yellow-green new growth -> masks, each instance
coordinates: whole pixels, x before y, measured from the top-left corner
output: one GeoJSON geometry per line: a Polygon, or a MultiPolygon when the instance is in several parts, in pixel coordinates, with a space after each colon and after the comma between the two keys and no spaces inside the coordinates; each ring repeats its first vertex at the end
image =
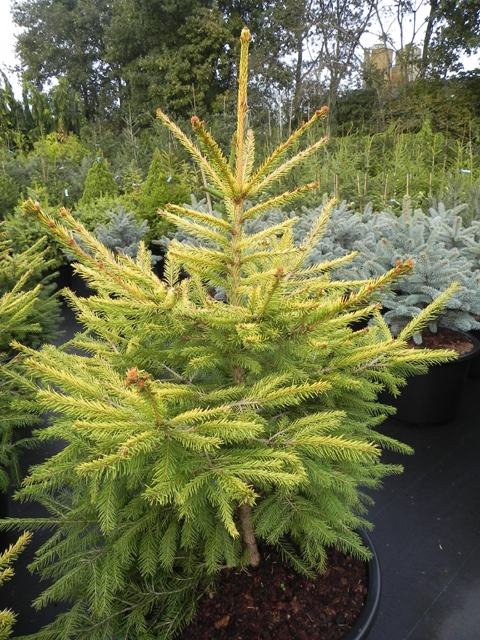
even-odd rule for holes
{"type": "MultiPolygon", "coordinates": [[[[0,587],[7,581],[13,577],[14,573],[12,566],[33,535],[27,531],[22,534],[19,539],[0,555],[0,587]]],[[[16,614],[9,609],[0,610],[0,640],[5,640],[11,636],[13,624],[16,622],[16,614]]]]}
{"type": "Polygon", "coordinates": [[[426,371],[428,365],[452,358],[452,353],[407,348],[408,331],[395,341],[379,314],[376,292],[411,272],[411,261],[400,262],[381,278],[347,282],[331,280],[330,272],[353,256],[307,266],[305,262],[324,232],[334,202],[328,203],[299,248],[293,244],[294,218],[256,232],[250,227],[269,207],[293,200],[312,184],[276,196],[272,191],[276,181],[326,142],[322,140],[297,153],[297,144],[308,127],[326,114],[321,110],[257,167],[253,133],[245,130],[247,106],[247,56],[250,33],[242,31],[237,130],[228,161],[199,118],[192,119],[195,143],[161,112],[157,114],[205,173],[214,205],[208,214],[176,205],[162,213],[198,240],[198,247],[170,242],[162,281],[152,273],[148,251],[142,245],[136,260],[112,254],[65,210],[53,217],[30,201],[24,205],[78,261],[76,268],[95,290],[88,299],[66,295],[84,329],[63,349],[49,345],[39,351],[16,345],[26,356],[25,376],[38,391],[34,406],[51,416],[49,425],[37,433],[40,440],[61,439],[62,445],[53,457],[32,469],[19,494],[22,499],[38,499],[49,508],[52,517],[28,523],[28,528],[50,526],[56,530],[35,559],[32,567],[51,582],[36,603],[39,607],[55,599],[70,602],[72,608],[34,636],[38,640],[169,638],[191,620],[200,596],[225,566],[238,570],[261,561],[257,541],[279,552],[297,570],[312,576],[325,569],[326,547],[333,546],[363,558],[369,557],[355,530],[369,525],[365,518],[367,499],[362,488],[377,488],[385,475],[400,472],[400,466],[381,463],[381,448],[411,451],[375,429],[392,410],[378,403],[377,396],[385,388],[396,394],[408,375],[426,371]],[[377,325],[356,331],[353,324],[374,315],[377,325]]]}

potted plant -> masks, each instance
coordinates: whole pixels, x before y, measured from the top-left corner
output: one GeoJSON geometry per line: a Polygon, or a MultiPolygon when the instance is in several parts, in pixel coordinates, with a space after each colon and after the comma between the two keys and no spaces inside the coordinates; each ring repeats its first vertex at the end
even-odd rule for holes
{"type": "MultiPolygon", "coordinates": [[[[141,242],[136,259],[113,254],[64,209],[55,217],[30,200],[24,204],[25,214],[35,216],[78,260],[77,268],[96,293],[85,300],[66,294],[85,330],[61,350],[49,344],[38,351],[15,343],[26,357],[23,373],[39,386],[34,406],[51,413],[49,426],[37,433],[40,440],[61,439],[66,447],[31,471],[18,495],[22,500],[39,500],[51,512],[51,520],[29,521],[29,528],[52,526],[52,538],[39,550],[31,568],[51,581],[35,604],[40,607],[53,600],[69,602],[71,608],[31,638],[148,639],[174,637],[194,619],[202,593],[208,597],[228,571],[234,583],[248,570],[251,576],[275,552],[297,577],[298,598],[304,581],[326,570],[328,549],[338,548],[349,556],[367,559],[371,556],[357,530],[371,528],[364,516],[367,499],[362,487],[376,487],[386,474],[400,472],[400,467],[381,464],[382,446],[408,452],[409,448],[375,431],[390,409],[376,401],[378,392],[385,386],[395,394],[406,376],[453,357],[452,352],[408,349],[406,342],[442,309],[451,293],[447,291],[410,323],[400,339],[394,340],[371,301],[377,292],[412,270],[408,260],[378,278],[344,282],[331,280],[329,272],[352,256],[304,267],[328,222],[334,202],[328,202],[300,247],[293,246],[294,217],[250,235],[244,225],[269,209],[291,203],[314,184],[276,196],[270,193],[279,178],[314,154],[327,139],[293,152],[302,135],[327,114],[322,108],[267,159],[255,167],[253,132],[245,130],[248,45],[251,34],[244,28],[241,38],[237,127],[229,162],[198,118],[191,119],[198,146],[159,110],[158,116],[204,171],[212,197],[223,201],[223,213],[200,212],[188,207],[169,205],[162,215],[202,241],[197,247],[170,242],[162,281],[152,273],[150,255],[141,242]],[[351,331],[352,321],[376,314],[379,323],[368,331],[351,331]]],[[[212,634],[233,624],[225,611],[212,634]]],[[[11,521],[11,527],[25,524],[21,519],[11,521]]]]}
{"type": "Polygon", "coordinates": [[[400,396],[394,399],[385,397],[385,401],[392,402],[397,409],[396,418],[406,422],[420,424],[435,424],[453,419],[459,406],[463,388],[471,362],[480,351],[478,340],[468,332],[480,327],[474,316],[480,315],[480,275],[465,252],[466,240],[472,232],[463,228],[457,211],[447,211],[440,205],[438,210],[431,210],[428,215],[419,210],[408,212],[409,201],[405,198],[403,214],[398,217],[388,212],[369,216],[380,221],[381,233],[365,234],[365,239],[354,243],[359,253],[353,262],[344,269],[344,277],[370,277],[381,273],[408,256],[416,263],[412,274],[407,278],[400,279],[382,292],[380,299],[383,309],[383,318],[395,336],[401,336],[411,320],[455,283],[455,291],[439,314],[411,338],[410,345],[414,348],[447,348],[455,350],[459,356],[457,360],[431,368],[426,376],[411,378],[400,396]]]}
{"type": "Polygon", "coordinates": [[[35,424],[35,411],[26,407],[25,402],[35,389],[24,380],[20,374],[19,356],[15,357],[15,353],[9,344],[15,338],[26,344],[36,347],[44,340],[50,340],[58,336],[58,325],[60,321],[60,314],[58,296],[54,291],[55,285],[51,283],[52,276],[43,279],[43,275],[51,266],[52,262],[45,259],[44,239],[40,239],[31,247],[17,254],[12,251],[12,242],[4,228],[4,223],[0,223],[0,496],[2,517],[8,515],[8,491],[10,484],[20,484],[19,452],[25,447],[34,444],[30,438],[21,435],[25,433],[24,426],[35,424]]]}

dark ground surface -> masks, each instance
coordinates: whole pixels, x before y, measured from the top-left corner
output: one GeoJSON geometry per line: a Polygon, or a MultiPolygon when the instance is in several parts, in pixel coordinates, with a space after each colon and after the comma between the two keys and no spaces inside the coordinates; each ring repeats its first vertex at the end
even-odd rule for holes
{"type": "MultiPolygon", "coordinates": [[[[476,640],[480,635],[480,379],[467,380],[458,416],[448,424],[424,427],[409,426],[389,421],[382,426],[382,431],[412,446],[416,455],[405,456],[389,453],[385,454],[385,461],[402,463],[406,469],[402,475],[387,478],[383,490],[374,493],[375,505],[370,511],[370,519],[376,526],[371,536],[376,547],[382,569],[383,589],[380,612],[368,640],[476,640]]],[[[18,636],[36,630],[55,616],[59,609],[53,605],[39,613],[30,607],[31,601],[40,593],[41,584],[25,570],[36,548],[45,537],[37,532],[34,540],[15,564],[15,578],[0,590],[0,605],[10,607],[19,613],[14,635],[18,636]]],[[[10,502],[10,515],[26,517],[43,514],[36,505],[10,502]]],[[[75,325],[68,311],[66,317],[67,338],[71,336],[75,325]]],[[[37,451],[24,461],[27,465],[39,460],[44,453],[37,451]]]]}

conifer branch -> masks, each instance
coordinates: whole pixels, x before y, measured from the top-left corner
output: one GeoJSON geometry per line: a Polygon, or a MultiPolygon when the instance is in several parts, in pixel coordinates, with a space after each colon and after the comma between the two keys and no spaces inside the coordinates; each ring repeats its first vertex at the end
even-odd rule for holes
{"type": "Polygon", "coordinates": [[[421,332],[434,318],[438,316],[445,307],[449,300],[460,287],[459,283],[453,282],[447,290],[437,297],[429,306],[422,309],[420,313],[408,323],[406,327],[401,332],[396,339],[405,341],[407,340],[417,333],[421,332]]]}
{"type": "Polygon", "coordinates": [[[224,180],[225,189],[220,192],[236,201],[239,196],[238,188],[231,170],[218,145],[214,140],[210,133],[205,129],[204,122],[194,115],[191,120],[192,128],[204,150],[208,153],[209,160],[214,163],[224,180]]]}
{"type": "Polygon", "coordinates": [[[248,185],[244,191],[245,197],[254,197],[257,193],[265,191],[268,188],[275,182],[288,174],[293,168],[313,155],[323,146],[327,143],[329,137],[325,137],[303,150],[299,152],[294,156],[286,161],[276,169],[260,181],[250,187],[248,185]]]}
{"type": "Polygon", "coordinates": [[[163,216],[175,223],[177,227],[185,230],[198,238],[211,241],[223,247],[229,247],[230,243],[228,237],[214,231],[203,225],[191,221],[182,217],[169,212],[169,211],[163,212],[163,216]]]}
{"type": "Polygon", "coordinates": [[[294,216],[293,218],[289,218],[277,225],[270,226],[263,230],[251,235],[245,235],[243,240],[238,243],[238,250],[250,249],[255,245],[260,243],[263,240],[284,234],[288,230],[292,228],[299,218],[294,216]]]}
{"type": "MultiPolygon", "coordinates": [[[[254,175],[244,188],[243,193],[246,198],[263,189],[261,186],[255,184],[270,171],[274,169],[285,154],[304,133],[317,121],[325,118],[328,112],[328,108],[324,107],[316,112],[307,123],[303,123],[301,127],[292,133],[286,141],[278,146],[269,158],[262,164],[254,175]]],[[[324,146],[328,139],[326,136],[316,143],[317,147],[324,146]]]]}
{"type": "Polygon", "coordinates": [[[279,266],[276,270],[276,274],[273,282],[267,294],[266,298],[262,307],[257,316],[253,316],[258,320],[262,319],[271,300],[275,292],[278,287],[281,280],[284,275],[283,267],[279,266]]]}
{"type": "Polygon", "coordinates": [[[222,219],[206,213],[197,211],[186,207],[182,207],[177,205],[167,204],[166,207],[167,211],[172,211],[197,220],[202,223],[221,230],[231,233],[232,229],[231,224],[222,219]]]}
{"type": "MultiPolygon", "coordinates": [[[[285,192],[278,196],[271,198],[266,201],[248,209],[242,214],[242,222],[258,215],[259,213],[273,209],[278,206],[284,206],[293,202],[302,195],[318,187],[320,183],[316,182],[313,182],[298,188],[294,191],[290,192],[285,192]]],[[[296,221],[299,218],[295,218],[296,221]]]]}
{"type": "MultiPolygon", "coordinates": [[[[222,202],[225,198],[225,194],[219,191],[206,183],[206,180],[204,180],[204,184],[199,187],[199,191],[201,192],[205,192],[205,194],[212,196],[218,199],[222,202]]],[[[211,214],[210,208],[209,206],[209,211],[211,214]]]]}
{"type": "Polygon", "coordinates": [[[167,127],[187,151],[203,169],[214,183],[221,193],[225,193],[224,188],[224,183],[201,152],[183,132],[178,126],[169,119],[160,108],[157,111],[157,116],[167,127]]]}

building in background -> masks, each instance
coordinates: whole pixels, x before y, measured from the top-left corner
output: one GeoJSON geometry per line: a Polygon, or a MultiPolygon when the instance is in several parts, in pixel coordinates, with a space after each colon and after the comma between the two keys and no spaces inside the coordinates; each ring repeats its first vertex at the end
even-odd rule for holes
{"type": "Polygon", "coordinates": [[[411,82],[418,78],[420,70],[421,51],[417,46],[410,44],[395,52],[383,44],[379,44],[365,50],[364,61],[364,86],[368,81],[385,84],[395,87],[405,82],[411,82]]]}

